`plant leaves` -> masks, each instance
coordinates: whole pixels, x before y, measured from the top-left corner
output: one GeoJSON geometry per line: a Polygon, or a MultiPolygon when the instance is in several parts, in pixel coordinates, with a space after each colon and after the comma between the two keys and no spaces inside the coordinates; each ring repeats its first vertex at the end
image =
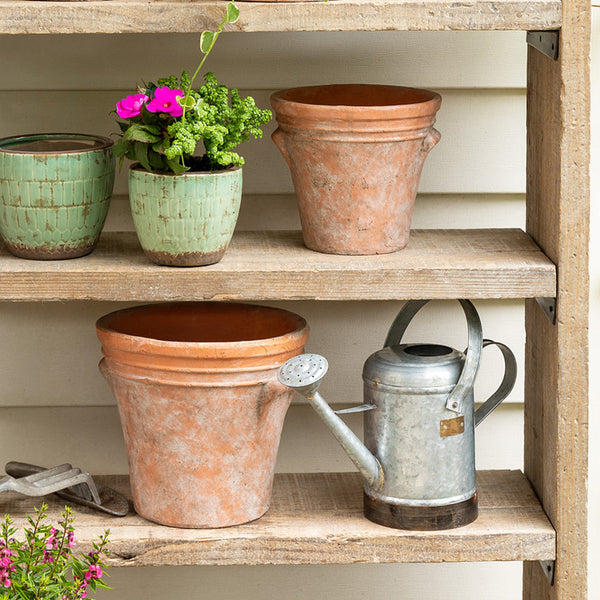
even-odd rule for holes
{"type": "Polygon", "coordinates": [[[140,162],[140,163],[147,171],[151,171],[152,169],[148,159],[148,144],[138,141],[137,140],[134,144],[135,159],[140,162]]]}
{"type": "Polygon", "coordinates": [[[117,157],[121,157],[125,156],[129,149],[130,144],[124,137],[119,140],[113,144],[112,150],[114,155],[117,157]]]}
{"type": "Polygon", "coordinates": [[[171,171],[175,174],[180,174],[185,172],[189,170],[189,167],[182,166],[177,160],[167,159],[165,157],[165,161],[171,171]]]}
{"type": "Polygon", "coordinates": [[[185,97],[186,96],[182,97],[178,100],[179,103],[186,111],[194,109],[195,105],[195,101],[191,96],[185,97]]]}
{"type": "Polygon", "coordinates": [[[227,6],[226,19],[226,23],[235,23],[239,18],[240,12],[238,8],[233,2],[229,2],[227,6]]]}
{"type": "Polygon", "coordinates": [[[148,131],[148,127],[133,123],[128,129],[125,133],[123,137],[125,139],[148,143],[154,143],[160,140],[160,137],[148,131]]]}
{"type": "Polygon", "coordinates": [[[200,47],[202,54],[206,54],[210,51],[215,39],[215,32],[207,31],[203,31],[200,38],[200,47]]]}

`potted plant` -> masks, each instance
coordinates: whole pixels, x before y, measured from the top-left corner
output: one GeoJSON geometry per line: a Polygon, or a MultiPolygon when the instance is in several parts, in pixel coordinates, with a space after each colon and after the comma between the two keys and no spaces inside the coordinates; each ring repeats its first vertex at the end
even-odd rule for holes
{"type": "Polygon", "coordinates": [[[205,83],[196,90],[192,87],[224,26],[237,21],[240,12],[232,1],[227,6],[225,17],[215,32],[204,31],[199,44],[204,56],[192,77],[185,70],[180,78],[170,76],[141,87],[138,92],[119,101],[116,109],[122,134],[112,150],[122,160],[124,156],[137,162],[129,170],[130,203],[135,227],[144,252],[154,263],[175,266],[196,266],[216,263],[221,259],[233,234],[241,200],[243,158],[232,150],[253,135],[256,139],[262,136],[261,127],[271,119],[271,111],[257,108],[253,97],[241,98],[237,90],[220,85],[212,73],[205,74],[205,83]],[[196,149],[203,142],[203,156],[195,156],[196,149]]]}
{"type": "Polygon", "coordinates": [[[47,506],[43,503],[40,509],[35,508],[35,517],[27,515],[28,526],[23,529],[22,535],[17,532],[9,515],[5,515],[4,520],[0,525],[0,600],[74,600],[87,598],[90,590],[94,591],[98,588],[108,589],[102,579],[106,567],[102,560],[107,553],[108,529],[93,545],[93,549],[86,554],[76,555],[73,550],[76,544],[71,508],[66,507],[56,528],[47,523],[47,506]]]}

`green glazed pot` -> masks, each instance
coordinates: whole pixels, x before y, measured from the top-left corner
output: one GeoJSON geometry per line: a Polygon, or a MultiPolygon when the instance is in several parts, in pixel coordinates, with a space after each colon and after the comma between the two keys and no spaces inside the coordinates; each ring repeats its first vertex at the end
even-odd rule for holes
{"type": "Polygon", "coordinates": [[[129,169],[129,188],[131,212],[140,243],[147,257],[156,264],[170,266],[199,266],[217,263],[223,256],[230,242],[238,217],[242,191],[242,169],[238,167],[221,171],[207,172],[188,172],[177,175],[165,173],[148,172],[136,164],[129,169]]]}
{"type": "Polygon", "coordinates": [[[18,257],[42,260],[55,260],[79,257],[90,253],[96,245],[108,211],[115,177],[115,160],[110,147],[114,144],[110,139],[98,136],[79,134],[33,134],[0,139],[0,233],[8,250],[18,257]]]}

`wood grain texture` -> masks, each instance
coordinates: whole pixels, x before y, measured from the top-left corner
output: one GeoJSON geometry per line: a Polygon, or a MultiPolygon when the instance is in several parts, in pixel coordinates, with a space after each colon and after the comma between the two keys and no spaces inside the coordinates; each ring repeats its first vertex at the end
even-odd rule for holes
{"type": "Polygon", "coordinates": [[[524,598],[528,600],[587,599],[587,512],[588,394],[588,284],[590,97],[589,68],[590,33],[590,5],[584,0],[564,0],[558,61],[553,61],[533,49],[528,50],[528,140],[527,229],[558,267],[556,325],[552,325],[530,301],[526,306],[525,464],[525,470],[557,532],[557,554],[554,586],[550,586],[538,565],[526,564],[524,579],[524,598]]]}
{"type": "MultiPolygon", "coordinates": [[[[476,0],[472,2],[456,2],[449,0],[403,0],[398,2],[386,0],[333,0],[329,2],[284,2],[280,3],[240,2],[241,15],[239,21],[228,29],[236,31],[343,31],[366,30],[532,30],[554,29],[560,26],[561,4],[558,0],[476,0]]],[[[24,1],[2,0],[0,4],[0,33],[116,33],[139,32],[199,32],[205,29],[214,29],[221,20],[224,12],[224,2],[220,0],[197,0],[193,2],[121,0],[81,2],[24,1]]]]}
{"type": "MultiPolygon", "coordinates": [[[[115,566],[273,564],[332,564],[406,562],[437,562],[552,559],[554,555],[554,532],[521,471],[480,471],[478,475],[480,515],[474,523],[458,529],[429,532],[401,531],[374,524],[362,516],[362,484],[359,475],[354,473],[307,474],[276,474],[271,508],[266,515],[254,522],[232,528],[196,530],[171,528],[153,524],[132,512],[125,518],[107,517],[91,509],[75,506],[75,528],[81,551],[86,551],[94,538],[106,528],[111,529],[111,553],[108,563],[115,566]]],[[[12,514],[18,527],[23,525],[24,517],[41,501],[7,492],[0,496],[0,512],[12,514]]],[[[124,493],[128,492],[128,476],[106,476],[97,480],[124,493]]],[[[47,497],[53,518],[63,507],[59,499],[47,497]]]]}
{"type": "Polygon", "coordinates": [[[142,252],[133,232],[104,234],[96,250],[89,257],[68,261],[32,261],[15,258],[0,248],[0,297],[5,300],[34,301],[75,299],[161,301],[203,299],[220,300],[312,299],[325,300],[362,300],[424,298],[437,299],[462,297],[475,298],[510,298],[552,296],[555,288],[555,267],[525,233],[518,229],[480,230],[414,230],[407,248],[393,254],[359,257],[328,255],[311,251],[304,247],[300,232],[237,232],[221,263],[205,267],[179,269],[152,265],[142,252]]]}

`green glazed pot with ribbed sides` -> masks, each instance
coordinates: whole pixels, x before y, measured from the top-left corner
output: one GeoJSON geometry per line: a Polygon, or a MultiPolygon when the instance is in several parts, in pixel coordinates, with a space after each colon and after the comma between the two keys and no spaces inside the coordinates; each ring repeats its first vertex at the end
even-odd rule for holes
{"type": "Polygon", "coordinates": [[[239,213],[242,190],[242,169],[238,167],[217,171],[190,171],[177,175],[169,173],[148,172],[136,163],[129,169],[129,190],[131,211],[138,238],[146,256],[156,264],[170,266],[201,266],[217,263],[223,256],[232,237],[239,213]]]}
{"type": "Polygon", "coordinates": [[[96,245],[108,212],[115,178],[115,160],[111,149],[113,141],[105,137],[83,134],[45,133],[10,137],[0,139],[0,234],[9,252],[18,257],[41,260],[59,260],[79,257],[90,253],[96,245]]]}

